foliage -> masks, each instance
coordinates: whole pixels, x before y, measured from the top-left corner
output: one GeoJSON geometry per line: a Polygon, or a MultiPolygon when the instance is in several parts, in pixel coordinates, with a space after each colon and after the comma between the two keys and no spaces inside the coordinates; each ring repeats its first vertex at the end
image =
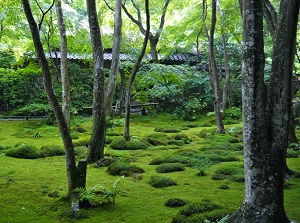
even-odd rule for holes
{"type": "Polygon", "coordinates": [[[123,195],[127,194],[122,188],[120,184],[121,179],[124,179],[124,176],[122,176],[115,181],[110,189],[105,188],[104,186],[98,185],[95,186],[88,190],[84,188],[78,188],[73,191],[77,193],[78,193],[80,201],[85,201],[87,200],[92,203],[97,202],[95,203],[102,204],[105,200],[108,204],[109,203],[115,204],[115,200],[117,195],[123,195]],[[100,197],[100,201],[99,202],[98,197],[100,197]]]}
{"type": "Polygon", "coordinates": [[[75,156],[76,156],[83,159],[84,158],[86,157],[87,151],[87,147],[85,146],[78,146],[74,148],[75,156]]]}
{"type": "Polygon", "coordinates": [[[14,148],[9,149],[5,151],[5,155],[8,156],[18,158],[32,159],[36,159],[41,157],[41,154],[39,150],[34,146],[24,144],[19,146],[18,146],[14,148]]]}
{"type": "Polygon", "coordinates": [[[44,116],[48,115],[53,112],[52,111],[50,107],[51,106],[47,104],[42,104],[36,103],[32,104],[26,105],[14,111],[14,115],[27,116],[44,116]]]}
{"type": "Polygon", "coordinates": [[[11,51],[0,51],[0,68],[11,68],[14,63],[15,63],[15,59],[16,59],[13,52],[11,51]]]}
{"type": "Polygon", "coordinates": [[[189,203],[189,202],[186,201],[180,198],[171,198],[167,200],[164,204],[165,206],[170,207],[180,207],[185,205],[189,203]]]}
{"type": "Polygon", "coordinates": [[[185,156],[179,155],[173,155],[171,156],[161,157],[153,159],[149,164],[152,165],[159,165],[165,163],[179,163],[183,164],[187,166],[191,166],[193,162],[194,161],[190,158],[185,156]]]}
{"type": "Polygon", "coordinates": [[[183,171],[185,168],[185,166],[183,164],[179,163],[163,163],[165,164],[160,164],[160,165],[156,167],[156,172],[159,173],[166,173],[179,171],[183,171]]]}
{"type": "Polygon", "coordinates": [[[41,147],[40,152],[41,150],[41,156],[43,157],[60,156],[65,155],[65,152],[63,148],[59,146],[55,145],[48,145],[50,146],[45,146],[41,147]]]}
{"type": "Polygon", "coordinates": [[[298,152],[291,149],[287,149],[286,157],[289,158],[298,158],[299,156],[299,154],[297,153],[298,152]]]}
{"type": "Polygon", "coordinates": [[[176,181],[175,181],[170,178],[162,176],[151,176],[150,179],[149,184],[154,187],[157,188],[161,188],[171,186],[175,186],[177,185],[176,181]]]}
{"type": "Polygon", "coordinates": [[[125,162],[120,161],[118,162],[113,163],[107,168],[107,172],[112,175],[118,175],[131,176],[135,173],[143,173],[145,172],[144,169],[135,165],[131,165],[125,162]]]}
{"type": "Polygon", "coordinates": [[[115,150],[132,150],[147,149],[147,146],[143,140],[135,139],[134,138],[129,141],[124,141],[126,140],[122,137],[118,137],[111,142],[110,147],[115,150]]]}
{"type": "Polygon", "coordinates": [[[232,107],[227,109],[226,110],[226,116],[225,114],[226,119],[229,118],[231,118],[233,120],[241,120],[242,118],[242,112],[240,108],[236,107],[232,107]]]}

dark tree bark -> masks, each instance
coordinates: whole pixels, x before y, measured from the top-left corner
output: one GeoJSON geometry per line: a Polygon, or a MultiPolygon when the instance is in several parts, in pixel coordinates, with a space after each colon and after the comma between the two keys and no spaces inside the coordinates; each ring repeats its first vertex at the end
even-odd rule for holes
{"type": "Polygon", "coordinates": [[[243,108],[244,130],[244,150],[245,184],[246,185],[244,202],[240,210],[230,217],[228,222],[245,223],[286,223],[290,222],[287,217],[284,208],[284,185],[286,162],[286,149],[288,145],[289,119],[291,106],[290,102],[291,94],[291,81],[295,51],[295,44],[297,25],[299,10],[299,0],[282,0],[281,2],[273,46],[272,65],[272,71],[268,93],[264,81],[264,58],[263,23],[263,7],[262,2],[253,0],[245,0],[243,4],[244,41],[243,54],[243,108]]]}
{"type": "Polygon", "coordinates": [[[49,65],[44,52],[42,43],[40,38],[39,29],[35,20],[32,13],[30,5],[28,0],[22,0],[22,4],[28,21],[31,32],[32,37],[34,44],[37,57],[43,73],[44,88],[52,109],[55,115],[63,142],[66,153],[66,164],[68,187],[68,195],[70,196],[75,188],[77,188],[78,182],[78,177],[74,149],[68,126],[65,119],[57,97],[56,96],[52,87],[51,76],[49,65]]]}
{"type": "MultiPolygon", "coordinates": [[[[209,69],[211,84],[213,89],[214,95],[214,110],[217,124],[218,128],[218,133],[224,133],[225,130],[224,127],[222,119],[223,117],[221,110],[221,100],[220,79],[218,73],[214,51],[214,36],[216,21],[216,0],[212,0],[212,18],[211,25],[209,33],[207,28],[205,24],[204,25],[204,29],[205,29],[209,44],[208,50],[209,52],[209,69]]],[[[206,3],[207,2],[203,1],[203,10],[202,19],[204,23],[206,19],[205,17],[206,3]]]]}
{"type": "Polygon", "coordinates": [[[131,88],[134,82],[135,77],[140,67],[143,56],[144,57],[147,45],[149,33],[150,31],[150,21],[149,4],[149,0],[145,0],[146,20],[147,27],[141,52],[135,64],[128,82],[128,84],[125,97],[125,119],[124,134],[124,138],[126,141],[130,141],[130,108],[131,92],[131,88]]]}
{"type": "MultiPolygon", "coordinates": [[[[155,34],[149,31],[148,37],[149,35],[150,49],[152,60],[156,63],[160,62],[159,61],[158,55],[157,52],[157,45],[159,41],[164,25],[165,21],[165,17],[167,9],[168,6],[171,0],[166,0],[164,5],[162,13],[158,30],[155,34]]],[[[135,4],[134,0],[131,0],[132,3],[137,12],[138,19],[136,19],[131,15],[127,9],[124,4],[122,6],[123,10],[132,21],[133,22],[139,27],[141,33],[145,36],[146,36],[146,30],[143,25],[141,13],[139,7],[135,4]]]]}
{"type": "Polygon", "coordinates": [[[117,76],[119,70],[120,58],[120,51],[122,32],[121,34],[122,20],[121,10],[122,8],[122,4],[121,0],[116,0],[116,5],[114,19],[114,41],[112,51],[112,59],[109,78],[106,88],[105,95],[105,112],[106,116],[111,116],[112,114],[112,104],[116,86],[117,76]]]}
{"type": "Polygon", "coordinates": [[[67,124],[70,129],[70,89],[68,72],[67,59],[68,61],[67,54],[68,50],[67,49],[67,44],[66,29],[64,21],[62,9],[61,4],[61,0],[56,0],[56,10],[60,32],[61,50],[61,58],[60,62],[61,66],[60,67],[61,71],[62,87],[62,110],[67,124]]]}
{"type": "Polygon", "coordinates": [[[87,6],[88,16],[90,31],[90,35],[92,44],[93,54],[94,83],[93,92],[93,125],[92,130],[87,157],[87,161],[90,163],[94,162],[104,157],[104,152],[106,129],[106,125],[104,103],[104,60],[103,49],[100,30],[96,8],[96,4],[95,0],[86,0],[87,6]]]}

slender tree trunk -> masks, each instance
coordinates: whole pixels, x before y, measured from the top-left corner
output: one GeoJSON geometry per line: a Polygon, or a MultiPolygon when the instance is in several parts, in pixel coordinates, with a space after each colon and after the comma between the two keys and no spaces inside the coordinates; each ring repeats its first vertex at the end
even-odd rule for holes
{"type": "Polygon", "coordinates": [[[73,190],[77,187],[78,183],[77,167],[76,166],[75,155],[71,137],[70,132],[57,98],[52,87],[51,76],[50,70],[43,48],[41,41],[38,27],[34,18],[32,14],[31,8],[28,0],[22,0],[22,4],[30,27],[31,33],[35,48],[37,57],[43,73],[44,87],[49,101],[56,118],[66,153],[66,167],[68,186],[68,195],[71,196],[73,190]]]}
{"type": "Polygon", "coordinates": [[[106,116],[111,116],[112,114],[112,104],[116,86],[117,76],[119,70],[120,58],[120,52],[121,38],[122,34],[121,31],[122,23],[122,19],[121,10],[122,4],[121,0],[116,0],[116,6],[114,18],[114,41],[112,51],[112,61],[111,63],[110,74],[105,93],[105,112],[106,116]]]}
{"type": "Polygon", "coordinates": [[[93,54],[94,81],[93,94],[93,124],[88,153],[87,157],[87,161],[90,163],[94,162],[104,157],[104,152],[106,129],[106,125],[104,105],[104,60],[102,43],[100,30],[96,8],[96,4],[95,0],[86,0],[87,6],[88,16],[90,31],[90,35],[92,44],[93,54]]]}
{"type": "Polygon", "coordinates": [[[136,62],[134,66],[134,68],[129,79],[128,84],[127,90],[125,96],[125,119],[124,134],[124,138],[126,141],[130,141],[130,108],[131,92],[131,88],[133,84],[136,74],[138,71],[140,67],[143,56],[144,57],[147,45],[149,35],[150,27],[150,21],[149,4],[149,0],[145,0],[146,18],[147,27],[145,37],[144,35],[144,40],[142,49],[137,61],[136,62]]]}
{"type": "Polygon", "coordinates": [[[125,96],[126,90],[126,79],[125,75],[124,70],[123,68],[120,68],[119,71],[121,79],[121,85],[120,94],[115,110],[116,108],[116,115],[121,116],[122,112],[122,110],[124,103],[125,96]]]}
{"type": "MultiPolygon", "coordinates": [[[[230,77],[229,68],[227,52],[226,42],[226,38],[224,34],[222,34],[222,38],[224,53],[224,63],[226,76],[225,77],[225,82],[223,88],[222,104],[223,116],[224,118],[226,112],[228,99],[230,94],[229,95],[230,87],[230,77]]],[[[230,99],[229,100],[230,102],[230,99]]]]}
{"type": "Polygon", "coordinates": [[[158,63],[159,61],[157,50],[157,46],[158,42],[159,39],[155,38],[154,36],[150,34],[149,38],[150,46],[150,51],[152,59],[154,63],[158,63]]]}
{"type": "Polygon", "coordinates": [[[57,0],[55,6],[56,6],[56,10],[60,32],[61,50],[61,69],[62,89],[62,110],[64,114],[65,119],[68,126],[69,129],[70,127],[70,89],[68,72],[67,59],[68,61],[67,54],[68,50],[67,49],[67,44],[66,29],[63,17],[63,14],[61,4],[61,0],[57,0]]]}
{"type": "Polygon", "coordinates": [[[216,20],[216,0],[213,0],[212,9],[212,19],[209,38],[209,49],[210,69],[210,73],[213,84],[214,98],[215,96],[214,104],[214,108],[218,129],[218,133],[224,133],[225,130],[224,127],[222,119],[221,104],[221,96],[220,83],[220,79],[218,75],[217,67],[215,58],[214,49],[214,35],[216,20]]]}
{"type": "Polygon", "coordinates": [[[243,73],[243,107],[244,129],[245,183],[246,186],[244,203],[240,209],[235,214],[231,216],[228,222],[245,223],[289,223],[284,208],[284,183],[286,163],[285,162],[286,153],[285,151],[288,145],[288,138],[289,120],[291,105],[291,81],[295,51],[295,44],[297,25],[299,10],[299,0],[281,0],[280,15],[278,19],[273,47],[272,64],[272,71],[268,95],[264,81],[264,55],[263,32],[263,9],[262,2],[251,0],[246,0],[243,5],[244,40],[243,73]]]}

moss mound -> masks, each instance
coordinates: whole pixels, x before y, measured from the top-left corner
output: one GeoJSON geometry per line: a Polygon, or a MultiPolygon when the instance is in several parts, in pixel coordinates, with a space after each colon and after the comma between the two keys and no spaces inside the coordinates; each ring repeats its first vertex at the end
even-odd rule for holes
{"type": "Polygon", "coordinates": [[[165,206],[170,207],[180,207],[184,206],[190,202],[188,202],[180,198],[170,198],[172,199],[168,199],[164,204],[165,206]]]}
{"type": "Polygon", "coordinates": [[[114,163],[113,163],[108,167],[107,172],[111,175],[116,175],[123,176],[121,175],[128,176],[133,176],[134,174],[143,173],[145,172],[144,169],[141,168],[137,166],[128,164],[129,163],[123,162],[116,162],[114,163]]]}
{"type": "Polygon", "coordinates": [[[43,157],[60,156],[65,155],[65,152],[63,148],[59,146],[55,145],[47,145],[49,146],[45,146],[41,147],[40,152],[41,150],[41,156],[43,157]]]}
{"type": "Polygon", "coordinates": [[[36,159],[41,157],[41,154],[39,150],[34,146],[24,144],[17,147],[10,149],[6,150],[5,153],[6,156],[18,158],[31,159],[36,159]]]}
{"type": "Polygon", "coordinates": [[[167,177],[161,176],[151,176],[150,179],[149,184],[154,187],[156,188],[160,188],[172,186],[176,186],[177,185],[176,181],[175,181],[172,179],[167,177]]]}
{"type": "Polygon", "coordinates": [[[183,164],[179,163],[165,163],[160,165],[156,168],[156,172],[159,173],[167,173],[172,172],[181,171],[185,170],[185,166],[183,164]]]}
{"type": "Polygon", "coordinates": [[[125,141],[123,137],[118,137],[111,142],[110,147],[115,150],[132,150],[147,149],[148,146],[146,144],[143,140],[136,139],[132,139],[129,141],[125,141]]]}

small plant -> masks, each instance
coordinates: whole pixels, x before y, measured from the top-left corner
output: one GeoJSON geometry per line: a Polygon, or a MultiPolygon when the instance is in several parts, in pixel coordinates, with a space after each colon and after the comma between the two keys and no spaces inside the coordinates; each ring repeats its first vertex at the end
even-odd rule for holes
{"type": "Polygon", "coordinates": [[[74,131],[70,134],[72,139],[79,139],[79,136],[78,132],[74,131]]]}
{"type": "Polygon", "coordinates": [[[180,198],[172,198],[168,200],[164,203],[165,206],[170,207],[177,207],[186,206],[184,205],[188,204],[188,202],[180,198]]]}
{"type": "Polygon", "coordinates": [[[124,192],[120,184],[121,179],[124,179],[124,176],[122,176],[115,181],[110,189],[105,188],[104,186],[98,185],[95,186],[89,190],[88,190],[84,188],[78,188],[73,191],[77,193],[78,193],[80,201],[83,202],[88,201],[95,204],[101,204],[105,202],[113,204],[115,204],[115,200],[117,195],[124,195],[128,193],[124,192]]]}
{"type": "Polygon", "coordinates": [[[165,163],[163,164],[162,164],[158,166],[157,165],[156,172],[159,173],[167,173],[172,172],[181,171],[185,170],[185,166],[183,164],[179,163],[165,163]]]}
{"type": "Polygon", "coordinates": [[[161,188],[171,186],[175,186],[178,184],[175,181],[170,178],[162,176],[151,176],[150,179],[149,184],[154,187],[159,188],[161,188]]]}
{"type": "Polygon", "coordinates": [[[33,136],[33,138],[41,138],[43,136],[38,132],[36,132],[33,136]]]}

